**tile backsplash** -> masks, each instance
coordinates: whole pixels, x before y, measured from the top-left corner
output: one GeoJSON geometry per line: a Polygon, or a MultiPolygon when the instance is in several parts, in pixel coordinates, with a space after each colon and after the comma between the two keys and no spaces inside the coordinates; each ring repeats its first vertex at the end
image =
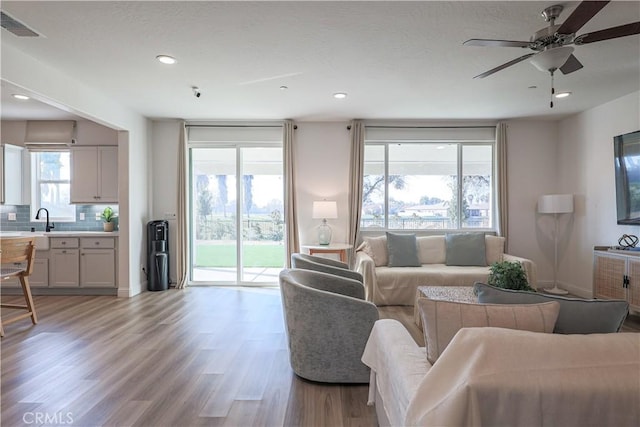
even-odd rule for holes
{"type": "MultiPolygon", "coordinates": [[[[44,231],[45,226],[45,222],[35,221],[31,214],[29,205],[13,206],[8,206],[0,205],[0,230],[5,231],[30,231],[32,227],[37,231],[44,231]],[[10,213],[15,214],[16,220],[8,220],[10,213]]],[[[55,231],[103,231],[103,221],[100,219],[96,220],[96,213],[100,213],[105,207],[105,205],[76,205],[76,222],[55,222],[55,231]],[[84,221],[80,219],[82,213],[85,217],[84,221]]],[[[113,210],[118,212],[118,205],[112,205],[113,210]]],[[[117,228],[117,217],[116,219],[116,230],[117,228]]]]}

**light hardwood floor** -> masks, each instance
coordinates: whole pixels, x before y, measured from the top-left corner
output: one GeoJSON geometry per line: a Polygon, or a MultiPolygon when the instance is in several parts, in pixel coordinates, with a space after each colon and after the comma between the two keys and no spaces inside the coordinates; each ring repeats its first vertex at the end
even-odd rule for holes
{"type": "MultiPolygon", "coordinates": [[[[279,289],[194,287],[183,291],[147,292],[130,299],[100,296],[37,296],[35,301],[40,322],[34,327],[27,321],[6,326],[6,335],[1,342],[1,420],[3,426],[40,425],[32,422],[38,416],[48,416],[72,426],[367,426],[376,425],[375,411],[367,405],[367,385],[323,385],[302,380],[293,374],[289,365],[279,289]]],[[[411,319],[409,311],[405,315],[396,310],[407,322],[411,319]]]]}
{"type": "MultiPolygon", "coordinates": [[[[40,323],[33,327],[28,320],[9,325],[1,342],[1,388],[0,397],[2,426],[44,425],[104,426],[373,426],[377,424],[374,408],[366,406],[367,385],[328,385],[309,382],[294,376],[289,365],[279,291],[274,289],[195,287],[183,291],[147,292],[130,299],[100,296],[34,297],[40,323]]],[[[406,325],[416,341],[423,343],[422,335],[413,322],[412,307],[384,307],[380,309],[381,318],[396,318],[406,325]]],[[[640,323],[635,317],[624,326],[628,330],[640,331],[640,323]]]]}

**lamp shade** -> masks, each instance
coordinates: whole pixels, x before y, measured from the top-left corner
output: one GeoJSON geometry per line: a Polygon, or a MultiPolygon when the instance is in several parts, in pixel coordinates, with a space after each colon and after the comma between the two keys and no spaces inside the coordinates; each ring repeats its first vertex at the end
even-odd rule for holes
{"type": "Polygon", "coordinates": [[[553,194],[549,195],[543,195],[538,198],[538,212],[546,214],[567,213],[573,212],[574,207],[572,194],[553,194]]]}
{"type": "Polygon", "coordinates": [[[533,65],[541,71],[545,72],[558,69],[563,66],[575,48],[567,46],[561,46],[563,47],[550,48],[535,55],[529,60],[533,65]]]}
{"type": "Polygon", "coordinates": [[[334,219],[338,218],[337,213],[337,205],[336,201],[313,201],[312,218],[315,219],[334,219]]]}

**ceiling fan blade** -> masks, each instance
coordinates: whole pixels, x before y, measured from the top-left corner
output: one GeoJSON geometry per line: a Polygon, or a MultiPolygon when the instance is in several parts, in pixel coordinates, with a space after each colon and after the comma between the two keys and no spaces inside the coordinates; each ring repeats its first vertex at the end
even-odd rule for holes
{"type": "Polygon", "coordinates": [[[501,40],[485,39],[469,39],[462,44],[468,46],[493,47],[517,47],[526,48],[530,46],[530,42],[520,41],[501,40]]]}
{"type": "Polygon", "coordinates": [[[536,54],[535,51],[534,53],[530,53],[520,57],[501,65],[483,73],[476,76],[473,78],[483,78],[495,73],[506,68],[516,64],[525,60],[536,54]]]}
{"type": "Polygon", "coordinates": [[[572,54],[572,56],[571,54],[565,63],[565,64],[560,67],[560,71],[565,75],[576,71],[582,68],[583,68],[583,64],[572,54]]]}
{"type": "Polygon", "coordinates": [[[590,33],[586,33],[577,37],[574,42],[577,45],[585,44],[633,35],[640,34],[640,22],[631,23],[590,33]]]}
{"type": "Polygon", "coordinates": [[[592,18],[605,6],[610,2],[608,1],[582,1],[577,7],[558,29],[556,33],[563,34],[572,34],[576,32],[592,18]]]}

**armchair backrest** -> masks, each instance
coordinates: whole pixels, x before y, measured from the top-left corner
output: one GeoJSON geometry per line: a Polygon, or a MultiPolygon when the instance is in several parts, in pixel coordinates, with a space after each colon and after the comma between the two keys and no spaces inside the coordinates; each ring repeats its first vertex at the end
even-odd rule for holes
{"type": "Polygon", "coordinates": [[[295,269],[285,269],[280,274],[281,287],[284,283],[289,285],[301,288],[323,291],[364,300],[364,288],[362,282],[345,277],[339,276],[324,272],[293,268],[295,269]]]}
{"type": "Polygon", "coordinates": [[[294,269],[301,269],[322,272],[348,278],[363,283],[363,279],[361,274],[349,269],[348,265],[339,261],[326,258],[298,253],[291,254],[291,264],[294,269]]]}

